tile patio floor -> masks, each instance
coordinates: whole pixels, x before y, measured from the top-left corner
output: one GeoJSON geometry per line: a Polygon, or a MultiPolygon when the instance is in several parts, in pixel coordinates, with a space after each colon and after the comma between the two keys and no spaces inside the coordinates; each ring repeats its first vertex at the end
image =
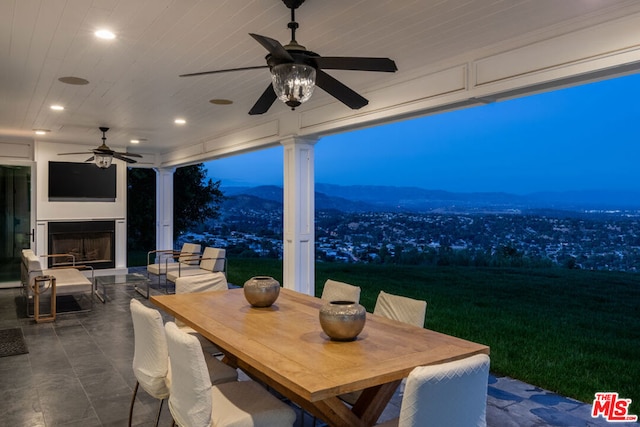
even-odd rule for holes
{"type": "MultiPolygon", "coordinates": [[[[16,301],[20,294],[19,289],[0,289],[0,329],[21,327],[29,350],[28,354],[0,358],[0,424],[13,427],[62,426],[69,427],[126,426],[130,399],[135,382],[131,368],[133,353],[133,337],[128,300],[135,298],[150,306],[148,301],[136,292],[131,284],[118,284],[107,288],[107,302],[103,304],[95,299],[92,312],[59,315],[54,323],[36,324],[33,320],[19,317],[16,301]]],[[[637,423],[612,423],[590,417],[591,405],[572,400],[510,378],[490,375],[488,387],[487,424],[491,427],[586,426],[639,426],[637,423]]],[[[140,427],[152,426],[158,403],[143,392],[138,393],[133,425],[140,427]]],[[[398,391],[381,417],[380,421],[397,416],[402,398],[398,391]]],[[[165,404],[160,426],[171,426],[171,418],[165,404]]],[[[299,415],[298,425],[312,426],[313,420],[307,415],[299,415]]],[[[152,294],[160,292],[152,288],[152,294]]]]}

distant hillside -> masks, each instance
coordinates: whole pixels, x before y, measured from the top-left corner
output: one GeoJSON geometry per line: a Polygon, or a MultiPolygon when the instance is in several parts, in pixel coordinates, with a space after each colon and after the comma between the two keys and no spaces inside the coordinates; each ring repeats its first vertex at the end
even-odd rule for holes
{"type": "Polygon", "coordinates": [[[283,202],[283,187],[268,185],[270,186],[242,187],[232,187],[222,188],[223,193],[227,196],[246,195],[262,198],[263,199],[275,201],[281,203],[283,202]]]}
{"type": "Polygon", "coordinates": [[[282,209],[282,200],[278,201],[265,198],[249,194],[237,194],[230,197],[227,192],[228,199],[223,202],[223,209],[249,209],[269,211],[280,209],[282,209]]]}
{"type": "MultiPolygon", "coordinates": [[[[247,208],[252,207],[257,209],[260,204],[264,208],[274,209],[282,206],[283,200],[283,188],[276,186],[259,186],[257,187],[235,187],[223,188],[223,192],[228,198],[224,205],[225,208],[247,208]],[[276,204],[271,206],[268,205],[267,201],[276,204]]],[[[378,206],[337,196],[332,196],[316,191],[315,198],[316,209],[321,210],[337,210],[347,212],[363,212],[380,210],[380,206],[378,206]]]]}
{"type": "MultiPolygon", "coordinates": [[[[414,187],[372,186],[345,186],[316,183],[316,210],[328,210],[332,209],[347,212],[385,211],[432,212],[522,212],[532,210],[549,209],[566,210],[603,209],[640,209],[640,192],[601,191],[543,192],[526,195],[518,195],[506,193],[457,193],[438,190],[430,190],[414,187]]],[[[256,187],[235,187],[223,188],[223,192],[228,196],[227,206],[251,202],[260,203],[258,199],[275,202],[281,205],[283,200],[283,188],[278,186],[260,186],[256,187]],[[235,199],[241,196],[250,196],[256,199],[235,199]]]]}
{"type": "Polygon", "coordinates": [[[418,211],[440,209],[455,210],[459,208],[469,209],[475,207],[511,208],[517,206],[521,207],[526,205],[526,201],[520,196],[504,193],[455,193],[439,190],[430,190],[414,187],[372,186],[343,186],[328,184],[316,184],[316,191],[332,196],[336,196],[351,200],[364,202],[377,207],[391,208],[395,210],[418,211]]]}

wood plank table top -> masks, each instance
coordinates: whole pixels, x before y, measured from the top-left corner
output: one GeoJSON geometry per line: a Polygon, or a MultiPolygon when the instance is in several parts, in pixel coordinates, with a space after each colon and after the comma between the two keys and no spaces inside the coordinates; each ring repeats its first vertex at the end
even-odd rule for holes
{"type": "Polygon", "coordinates": [[[319,321],[319,310],[326,301],[283,288],[276,302],[268,308],[253,308],[245,299],[242,289],[198,293],[152,296],[151,302],[187,324],[211,341],[223,351],[226,361],[271,386],[329,424],[337,426],[373,425],[393,394],[397,386],[415,367],[446,362],[490,351],[486,346],[367,313],[365,328],[354,342],[333,342],[322,330],[319,321]],[[338,394],[365,389],[355,407],[350,408],[337,398],[338,394]]]}

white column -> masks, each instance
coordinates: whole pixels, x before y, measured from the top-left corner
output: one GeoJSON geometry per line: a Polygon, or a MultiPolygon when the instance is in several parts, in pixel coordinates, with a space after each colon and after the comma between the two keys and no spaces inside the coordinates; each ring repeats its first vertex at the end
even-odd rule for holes
{"type": "Polygon", "coordinates": [[[314,145],[317,140],[292,137],[280,142],[284,147],[284,199],[283,266],[283,286],[309,295],[315,295],[315,253],[314,210],[315,206],[314,183],[314,145]]]}
{"type": "Polygon", "coordinates": [[[173,192],[173,176],[176,168],[154,168],[156,175],[156,249],[159,250],[173,249],[173,205],[174,201],[173,192]]]}

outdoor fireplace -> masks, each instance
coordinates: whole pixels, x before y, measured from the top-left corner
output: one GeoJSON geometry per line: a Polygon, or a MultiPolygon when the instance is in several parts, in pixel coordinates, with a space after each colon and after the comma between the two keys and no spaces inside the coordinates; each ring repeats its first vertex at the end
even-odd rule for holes
{"type": "MultiPolygon", "coordinates": [[[[48,254],[68,254],[73,255],[76,264],[91,266],[95,269],[115,268],[115,221],[75,221],[71,222],[48,222],[48,254]]],[[[53,258],[49,257],[48,266],[52,267],[54,263],[72,262],[72,257],[66,258],[59,257],[53,258]]]]}

